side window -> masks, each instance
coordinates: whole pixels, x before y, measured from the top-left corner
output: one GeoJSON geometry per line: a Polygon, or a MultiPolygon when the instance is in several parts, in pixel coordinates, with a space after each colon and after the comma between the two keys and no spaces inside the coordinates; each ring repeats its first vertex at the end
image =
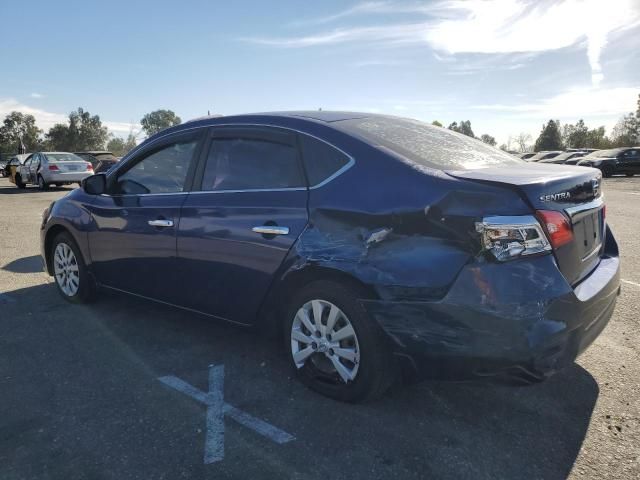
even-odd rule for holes
{"type": "Polygon", "coordinates": [[[310,187],[316,185],[324,181],[343,167],[348,164],[349,158],[343,153],[326,143],[306,135],[300,135],[301,140],[303,156],[310,187]]]}
{"type": "Polygon", "coordinates": [[[262,139],[237,137],[239,138],[216,138],[212,140],[203,176],[202,187],[203,191],[238,190],[271,189],[301,187],[305,186],[303,175],[300,167],[296,148],[292,145],[262,139]]]}
{"type": "Polygon", "coordinates": [[[164,146],[138,161],[134,166],[118,177],[115,192],[117,194],[175,193],[184,191],[186,178],[191,163],[197,146],[197,140],[178,142],[164,146]]]}

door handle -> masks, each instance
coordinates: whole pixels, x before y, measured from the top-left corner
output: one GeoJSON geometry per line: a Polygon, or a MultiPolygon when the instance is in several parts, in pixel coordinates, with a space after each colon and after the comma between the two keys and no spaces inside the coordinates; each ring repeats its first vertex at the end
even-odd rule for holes
{"type": "Polygon", "coordinates": [[[154,220],[147,221],[150,226],[159,227],[173,227],[174,223],[172,220],[161,219],[158,219],[154,220]]]}
{"type": "Polygon", "coordinates": [[[284,227],[272,225],[264,225],[262,226],[257,226],[252,228],[252,232],[259,233],[265,235],[286,235],[290,232],[288,227],[284,227]]]}

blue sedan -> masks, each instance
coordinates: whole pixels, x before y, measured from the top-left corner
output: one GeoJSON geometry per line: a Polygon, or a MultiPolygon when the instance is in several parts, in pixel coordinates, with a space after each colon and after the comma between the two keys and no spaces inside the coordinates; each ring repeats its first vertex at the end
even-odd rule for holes
{"type": "Polygon", "coordinates": [[[286,112],[200,119],[167,129],[147,139],[107,173],[88,177],[80,188],[52,204],[43,214],[41,245],[46,268],[62,296],[70,302],[88,302],[99,288],[112,289],[240,325],[266,328],[280,334],[292,368],[302,382],[319,393],[354,403],[379,396],[400,378],[489,379],[521,384],[540,381],[572,362],[596,338],[611,318],[619,290],[619,257],[616,243],[607,223],[598,169],[529,163],[458,133],[412,120],[378,115],[337,112],[286,112]]]}

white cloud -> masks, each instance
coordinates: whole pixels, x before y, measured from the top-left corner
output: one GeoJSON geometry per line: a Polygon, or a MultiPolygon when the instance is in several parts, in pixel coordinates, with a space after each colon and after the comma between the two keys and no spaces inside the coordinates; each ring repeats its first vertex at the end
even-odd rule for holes
{"type": "Polygon", "coordinates": [[[349,43],[382,44],[388,46],[414,44],[430,45],[435,50],[454,55],[462,53],[495,54],[520,53],[538,53],[560,49],[575,45],[585,45],[592,72],[592,83],[597,86],[603,78],[600,62],[601,55],[610,32],[640,24],[640,2],[636,0],[618,0],[614,2],[602,0],[560,0],[540,2],[536,0],[447,0],[432,4],[394,4],[387,2],[365,2],[333,15],[316,19],[316,23],[321,24],[366,13],[373,14],[408,13],[425,17],[422,21],[396,23],[335,29],[310,35],[286,37],[267,37],[245,38],[243,40],[267,46],[289,48],[299,48],[349,43]]]}
{"type": "Polygon", "coordinates": [[[38,99],[44,98],[44,95],[39,93],[33,92],[35,93],[31,93],[30,96],[31,98],[38,99]]]}
{"type": "Polygon", "coordinates": [[[620,116],[633,110],[640,92],[640,86],[634,87],[603,88],[595,86],[588,88],[576,88],[537,102],[513,105],[495,104],[473,106],[472,108],[481,110],[507,112],[523,117],[544,120],[559,118],[574,121],[581,117],[586,120],[590,117],[620,116]]]}
{"type": "MultiPolygon", "coordinates": [[[[59,113],[50,112],[23,104],[12,98],[0,99],[0,119],[2,119],[8,114],[13,111],[17,111],[34,116],[38,127],[46,132],[57,123],[68,123],[68,115],[59,113]]],[[[140,125],[124,122],[103,121],[103,125],[107,126],[109,131],[120,136],[124,136],[128,134],[133,125],[134,131],[140,131],[140,125]]]]}

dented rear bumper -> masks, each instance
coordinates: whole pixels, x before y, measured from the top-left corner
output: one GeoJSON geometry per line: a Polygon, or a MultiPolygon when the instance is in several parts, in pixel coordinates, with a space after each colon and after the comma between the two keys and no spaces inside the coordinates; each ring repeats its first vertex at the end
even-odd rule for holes
{"type": "Polygon", "coordinates": [[[612,235],[608,231],[605,253],[598,266],[587,278],[574,288],[563,278],[552,255],[499,264],[478,261],[465,266],[445,296],[437,301],[362,300],[363,307],[382,329],[398,359],[419,378],[433,378],[451,380],[465,380],[483,378],[521,383],[530,383],[542,380],[568,365],[595,340],[611,318],[620,288],[618,250],[612,235]]]}

